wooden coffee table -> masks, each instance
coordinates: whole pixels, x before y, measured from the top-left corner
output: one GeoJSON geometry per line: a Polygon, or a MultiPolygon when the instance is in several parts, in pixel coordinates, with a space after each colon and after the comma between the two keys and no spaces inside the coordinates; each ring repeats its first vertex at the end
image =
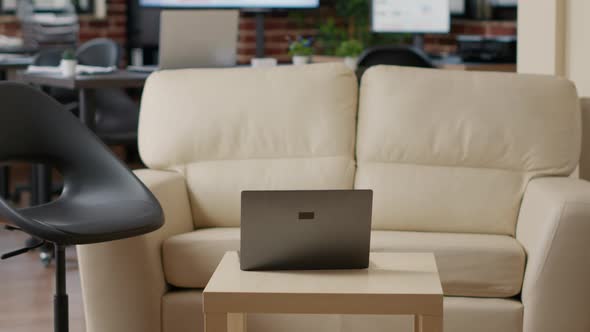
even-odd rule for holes
{"type": "Polygon", "coordinates": [[[430,332],[441,332],[443,328],[443,294],[434,256],[430,253],[371,253],[369,269],[363,270],[272,271],[256,272],[241,271],[239,267],[239,257],[237,252],[227,252],[221,261],[205,289],[203,294],[204,302],[205,332],[244,332],[246,328],[246,314],[251,313],[281,313],[415,315],[415,331],[430,332]]]}

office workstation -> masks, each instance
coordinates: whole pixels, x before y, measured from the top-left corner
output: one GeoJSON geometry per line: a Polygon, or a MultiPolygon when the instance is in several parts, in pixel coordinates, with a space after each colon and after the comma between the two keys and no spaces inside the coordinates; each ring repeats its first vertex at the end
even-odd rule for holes
{"type": "Polygon", "coordinates": [[[228,331],[409,332],[517,332],[586,331],[590,323],[590,247],[590,194],[587,127],[590,98],[584,11],[590,8],[584,0],[519,2],[512,0],[8,0],[0,1],[0,169],[0,331],[224,332],[228,331]]]}

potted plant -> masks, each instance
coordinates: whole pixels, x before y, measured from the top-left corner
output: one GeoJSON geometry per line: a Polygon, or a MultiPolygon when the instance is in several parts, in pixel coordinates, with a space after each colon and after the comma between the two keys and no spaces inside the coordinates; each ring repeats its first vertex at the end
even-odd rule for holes
{"type": "Polygon", "coordinates": [[[309,63],[313,53],[312,42],[312,38],[304,38],[300,36],[296,40],[292,41],[289,45],[289,53],[292,57],[293,65],[300,65],[309,63]]]}
{"type": "Polygon", "coordinates": [[[358,57],[363,51],[363,46],[361,42],[357,40],[352,39],[342,42],[335,53],[339,56],[344,57],[344,64],[353,70],[356,70],[357,67],[358,57]]]}
{"type": "Polygon", "coordinates": [[[60,68],[63,76],[69,77],[74,76],[75,76],[76,72],[77,61],[76,58],[75,53],[72,49],[68,49],[63,52],[62,57],[60,64],[60,68]]]}

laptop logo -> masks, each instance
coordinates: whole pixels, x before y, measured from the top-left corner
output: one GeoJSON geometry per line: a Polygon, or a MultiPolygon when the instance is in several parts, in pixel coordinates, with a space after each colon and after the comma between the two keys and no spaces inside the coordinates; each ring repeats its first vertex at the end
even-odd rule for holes
{"type": "Polygon", "coordinates": [[[298,219],[301,220],[313,220],[315,217],[315,213],[313,212],[299,212],[298,215],[298,219]]]}

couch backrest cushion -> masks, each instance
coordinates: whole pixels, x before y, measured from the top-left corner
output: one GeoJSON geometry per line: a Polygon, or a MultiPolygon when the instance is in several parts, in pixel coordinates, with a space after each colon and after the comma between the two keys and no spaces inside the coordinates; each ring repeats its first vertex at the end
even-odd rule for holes
{"type": "Polygon", "coordinates": [[[173,169],[183,173],[187,180],[196,227],[223,226],[238,226],[240,218],[240,191],[248,189],[352,189],[355,168],[354,157],[358,86],[354,73],[340,63],[297,67],[289,66],[273,68],[193,69],[156,72],[149,77],[144,90],[140,119],[139,142],[141,157],[148,167],[156,169],[173,169]]]}
{"type": "Polygon", "coordinates": [[[513,235],[522,196],[529,179],[538,176],[564,176],[570,174],[578,163],[581,137],[579,102],[572,82],[553,77],[496,73],[459,72],[386,66],[370,68],[363,76],[360,95],[355,187],[374,189],[373,229],[452,232],[465,232],[513,235]]]}

